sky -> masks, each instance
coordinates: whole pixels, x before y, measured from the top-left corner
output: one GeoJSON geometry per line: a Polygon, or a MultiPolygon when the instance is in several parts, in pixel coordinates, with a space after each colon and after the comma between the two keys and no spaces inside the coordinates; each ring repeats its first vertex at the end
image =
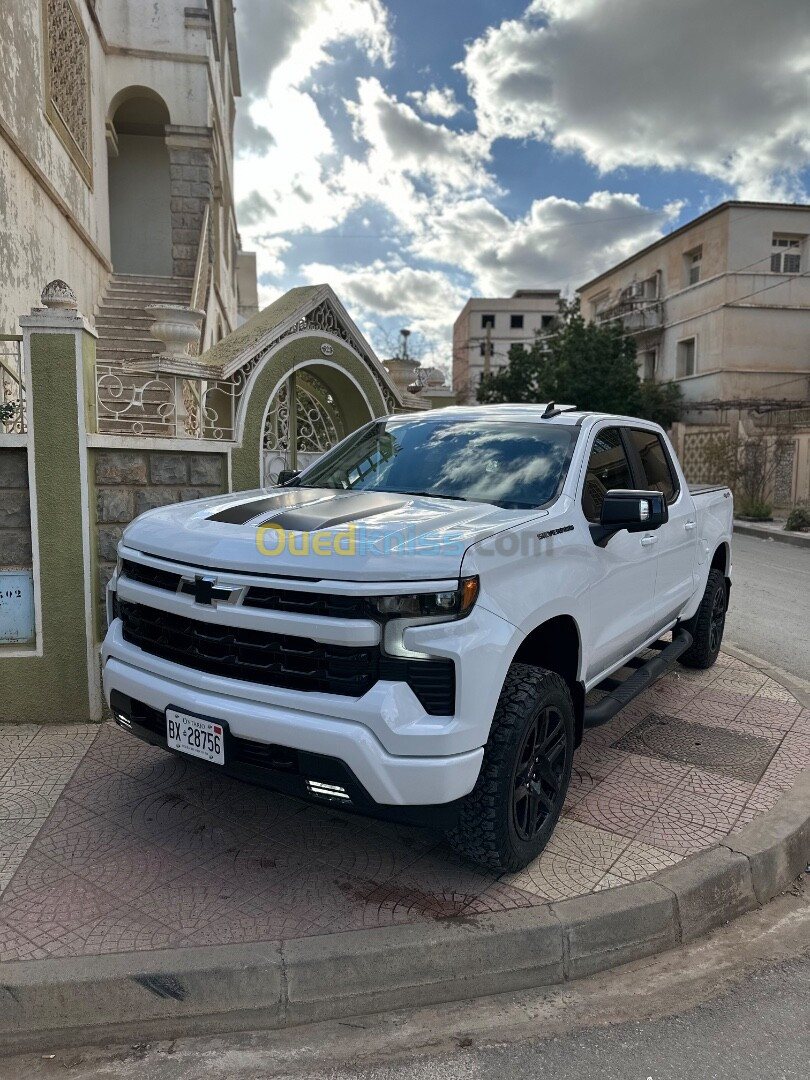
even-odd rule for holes
{"type": "Polygon", "coordinates": [[[329,282],[382,359],[393,353],[399,328],[408,327],[423,362],[450,369],[452,323],[469,296],[509,296],[518,288],[558,288],[569,294],[593,276],[727,198],[810,202],[810,0],[446,0],[239,0],[236,14],[242,84],[235,133],[237,215],[244,249],[257,251],[261,306],[295,285],[329,282]]]}

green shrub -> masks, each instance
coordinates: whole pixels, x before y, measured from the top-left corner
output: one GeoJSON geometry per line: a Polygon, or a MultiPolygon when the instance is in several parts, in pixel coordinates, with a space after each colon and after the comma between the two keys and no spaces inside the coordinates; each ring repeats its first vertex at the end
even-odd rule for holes
{"type": "Polygon", "coordinates": [[[772,520],[772,506],[766,503],[742,501],[737,508],[737,517],[758,521],[765,521],[772,520]]]}
{"type": "Polygon", "coordinates": [[[810,531],[810,505],[797,505],[789,513],[785,526],[786,530],[803,532],[810,531]]]}

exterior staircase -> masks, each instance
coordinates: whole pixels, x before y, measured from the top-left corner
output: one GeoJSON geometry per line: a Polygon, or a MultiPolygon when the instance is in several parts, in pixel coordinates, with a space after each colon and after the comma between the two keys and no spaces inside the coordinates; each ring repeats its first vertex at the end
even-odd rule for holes
{"type": "Polygon", "coordinates": [[[174,304],[188,307],[191,301],[192,279],[186,278],[113,274],[110,278],[103,297],[97,308],[96,329],[99,335],[96,353],[99,360],[115,363],[131,359],[145,358],[161,350],[161,344],[148,332],[153,321],[145,309],[148,305],[158,303],[174,304]]]}

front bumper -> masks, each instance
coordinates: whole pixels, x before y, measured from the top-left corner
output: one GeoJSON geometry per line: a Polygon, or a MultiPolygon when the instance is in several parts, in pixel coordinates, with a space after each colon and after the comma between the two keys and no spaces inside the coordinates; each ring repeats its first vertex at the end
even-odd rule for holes
{"type": "MultiPolygon", "coordinates": [[[[480,770],[483,748],[442,756],[400,756],[389,753],[370,728],[354,720],[308,712],[297,703],[293,708],[192,685],[182,679],[190,672],[164,661],[156,661],[168,674],[147,670],[142,662],[155,660],[117,639],[114,623],[104,649],[103,685],[108,703],[116,693],[163,716],[168,706],[194,714],[226,721],[233,737],[255,744],[298,751],[304,754],[330,759],[345,767],[357,787],[359,808],[374,812],[374,807],[425,807],[453,803],[473,789],[480,770]],[[127,652],[137,665],[126,661],[127,652]]],[[[268,774],[248,775],[237,764],[225,770],[274,787],[287,787],[268,774]]],[[[165,736],[136,722],[130,730],[149,741],[165,746],[165,736]]]]}

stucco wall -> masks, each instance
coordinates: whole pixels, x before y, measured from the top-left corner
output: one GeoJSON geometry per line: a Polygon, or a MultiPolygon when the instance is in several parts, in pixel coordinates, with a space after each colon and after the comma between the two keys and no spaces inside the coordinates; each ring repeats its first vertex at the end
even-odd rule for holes
{"type": "Polygon", "coordinates": [[[227,490],[227,463],[225,454],[97,449],[91,451],[90,475],[93,483],[92,502],[95,531],[96,585],[96,633],[99,640],[105,630],[104,597],[106,586],[113,572],[117,555],[117,546],[125,527],[134,517],[159,506],[206,497],[227,490]]]}
{"type": "Polygon", "coordinates": [[[91,314],[107,275],[104,264],[70,225],[66,218],[25,167],[6,140],[0,135],[0,299],[0,333],[19,333],[18,318],[39,303],[41,290],[48,281],[58,278],[68,281],[76,293],[80,310],[91,314]]]}
{"type": "MultiPolygon", "coordinates": [[[[83,519],[74,509],[81,506],[82,464],[76,405],[80,390],[77,384],[76,339],[73,333],[32,334],[29,380],[36,451],[35,497],[38,517],[39,584],[42,614],[41,655],[3,657],[0,675],[4,692],[0,701],[0,721],[31,723],[87,722],[92,713],[85,628],[85,569],[83,555],[83,519]],[[74,513],[64,512],[72,505],[74,513]]],[[[93,363],[92,341],[83,334],[84,362],[93,363]]]]}
{"type": "Polygon", "coordinates": [[[27,451],[23,448],[4,448],[0,446],[0,569],[30,569],[32,565],[31,536],[27,451]]]}

